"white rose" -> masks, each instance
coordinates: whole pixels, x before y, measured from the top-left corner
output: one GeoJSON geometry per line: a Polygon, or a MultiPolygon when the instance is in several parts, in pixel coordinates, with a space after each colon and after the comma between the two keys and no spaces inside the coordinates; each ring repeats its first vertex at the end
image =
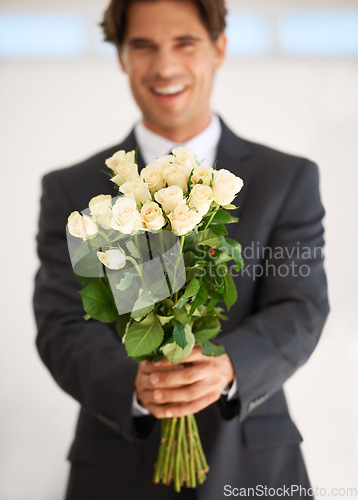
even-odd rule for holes
{"type": "Polygon", "coordinates": [[[150,192],[154,191],[158,191],[163,188],[164,188],[165,184],[164,175],[164,167],[158,163],[153,163],[143,168],[140,174],[141,177],[145,182],[148,186],[150,192]]]}
{"type": "Polygon", "coordinates": [[[201,184],[197,184],[192,189],[189,197],[188,202],[189,207],[196,209],[202,216],[207,213],[214,198],[212,189],[209,186],[201,184]]]}
{"type": "Polygon", "coordinates": [[[173,213],[172,211],[168,216],[171,222],[172,230],[175,234],[179,236],[184,235],[191,231],[202,219],[202,217],[199,213],[194,210],[190,210],[187,205],[177,206],[173,213]]]}
{"type": "Polygon", "coordinates": [[[138,167],[134,160],[135,156],[135,152],[133,151],[127,153],[122,150],[117,152],[110,158],[106,160],[105,164],[116,174],[116,175],[110,180],[119,186],[128,181],[134,180],[139,177],[138,171],[138,167]]]}
{"type": "Polygon", "coordinates": [[[172,163],[175,162],[175,158],[174,155],[166,155],[162,157],[156,159],[155,163],[164,166],[168,166],[172,163]]]}
{"type": "Polygon", "coordinates": [[[157,202],[161,204],[163,209],[166,214],[170,212],[175,210],[178,205],[185,205],[186,201],[184,198],[183,190],[178,186],[169,186],[171,187],[164,188],[155,193],[154,197],[157,202]]]}
{"type": "Polygon", "coordinates": [[[90,200],[89,205],[92,217],[96,221],[105,229],[111,229],[112,205],[112,199],[111,195],[98,195],[90,200]]]}
{"type": "Polygon", "coordinates": [[[191,172],[197,165],[194,149],[189,147],[177,147],[172,150],[172,152],[175,157],[175,163],[182,165],[186,171],[187,179],[188,180],[191,172]]]}
{"type": "Polygon", "coordinates": [[[126,258],[124,253],[119,249],[106,250],[108,251],[102,252],[98,251],[97,256],[101,263],[105,265],[108,268],[114,270],[118,270],[124,267],[126,263],[126,258]]]}
{"type": "Polygon", "coordinates": [[[200,165],[196,167],[195,166],[191,179],[191,183],[192,185],[196,185],[200,180],[202,180],[202,184],[209,186],[211,184],[212,178],[213,168],[200,165]]]}
{"type": "Polygon", "coordinates": [[[158,230],[164,226],[166,222],[161,210],[158,204],[152,201],[147,201],[143,206],[141,210],[141,219],[144,224],[145,228],[149,229],[158,230]]]}
{"type": "Polygon", "coordinates": [[[111,224],[112,228],[117,230],[125,234],[131,234],[138,229],[144,228],[141,221],[139,212],[138,212],[135,200],[129,198],[123,197],[119,197],[115,203],[112,210],[112,215],[111,224]]]}
{"type": "Polygon", "coordinates": [[[73,236],[86,240],[93,236],[97,234],[98,230],[98,226],[89,216],[85,215],[82,216],[78,211],[74,211],[76,212],[72,212],[68,218],[68,227],[69,233],[73,236]]]}
{"type": "Polygon", "coordinates": [[[178,186],[184,191],[182,192],[187,192],[187,182],[188,178],[184,167],[180,165],[176,164],[172,164],[164,169],[164,178],[168,186],[178,186]]]}
{"type": "Polygon", "coordinates": [[[214,196],[214,201],[218,204],[224,206],[230,204],[238,193],[243,187],[243,182],[241,178],[236,176],[232,173],[224,169],[220,169],[222,170],[214,171],[214,179],[212,187],[214,196]]]}
{"type": "Polygon", "coordinates": [[[132,198],[138,203],[143,203],[146,201],[151,200],[151,196],[147,185],[142,179],[138,178],[131,181],[125,183],[121,185],[119,190],[128,198],[132,198]]]}

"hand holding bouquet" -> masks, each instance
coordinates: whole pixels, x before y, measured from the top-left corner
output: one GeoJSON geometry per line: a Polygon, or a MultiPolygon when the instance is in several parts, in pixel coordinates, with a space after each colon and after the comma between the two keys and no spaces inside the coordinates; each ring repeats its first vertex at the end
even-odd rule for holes
{"type": "MultiPolygon", "coordinates": [[[[81,292],[87,319],[91,318],[104,322],[115,322],[128,354],[134,361],[168,359],[172,363],[180,363],[188,357],[196,344],[201,344],[202,355],[219,356],[225,352],[224,348],[210,342],[220,331],[220,319],[225,319],[224,310],[217,304],[224,302],[228,310],[237,299],[236,287],[227,265],[232,260],[236,271],[243,267],[240,244],[227,237],[226,224],[238,221],[228,211],[235,208],[231,203],[244,184],[242,180],[227,170],[218,170],[198,164],[191,148],[175,148],[170,155],[158,159],[138,173],[134,152],[117,151],[106,163],[113,173],[110,177],[123,195],[113,199],[110,195],[98,195],[89,202],[89,208],[80,213],[75,211],[68,217],[68,243],[74,271],[83,285],[81,292]]],[[[169,484],[173,481],[177,492],[182,486],[193,487],[204,482],[208,469],[194,415],[162,419],[162,436],[153,481],[169,484]]]]}

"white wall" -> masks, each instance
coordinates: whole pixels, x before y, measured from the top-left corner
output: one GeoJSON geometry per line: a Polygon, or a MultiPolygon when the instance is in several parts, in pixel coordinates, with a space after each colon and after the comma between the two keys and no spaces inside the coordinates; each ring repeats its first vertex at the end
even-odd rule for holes
{"type": "MultiPolygon", "coordinates": [[[[36,232],[41,175],[51,169],[71,164],[122,139],[139,114],[129,97],[127,83],[113,61],[89,59],[73,62],[2,62],[0,69],[0,139],[2,238],[1,318],[0,381],[1,413],[0,438],[0,500],[59,500],[63,494],[67,469],[65,458],[73,433],[78,405],[56,386],[41,363],[34,346],[35,328],[31,306],[33,278],[37,265],[34,238],[36,232]]],[[[275,147],[312,158],[320,164],[322,195],[328,213],[325,221],[327,245],[326,259],[332,311],[321,342],[310,360],[286,385],[293,417],[305,438],[304,451],[313,485],[328,490],[333,487],[358,487],[357,471],[358,459],[357,417],[358,343],[355,316],[358,303],[357,278],[357,227],[356,214],[358,103],[358,69],[356,60],[314,61],[273,58],[265,60],[229,61],[218,76],[212,105],[240,135],[275,147]]],[[[88,11],[100,13],[106,1],[88,2],[88,11]]],[[[3,2],[0,6],[22,9],[27,2],[3,2]]],[[[83,3],[70,2],[72,6],[84,8],[83,3]]]]}

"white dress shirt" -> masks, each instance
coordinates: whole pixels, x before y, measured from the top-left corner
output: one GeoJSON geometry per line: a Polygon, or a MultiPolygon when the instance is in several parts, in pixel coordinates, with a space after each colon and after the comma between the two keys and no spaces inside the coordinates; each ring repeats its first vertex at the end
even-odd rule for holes
{"type": "Polygon", "coordinates": [[[136,139],[146,165],[152,163],[158,158],[166,155],[170,153],[174,147],[182,146],[194,148],[196,155],[196,159],[198,163],[203,162],[203,165],[213,167],[215,162],[219,142],[221,134],[221,124],[217,115],[213,115],[210,123],[206,129],[196,136],[184,143],[177,143],[167,139],[149,130],[140,122],[136,125],[134,131],[136,139]]]}
{"type": "MultiPolygon", "coordinates": [[[[217,115],[213,114],[210,124],[201,133],[184,143],[177,143],[167,139],[151,131],[144,126],[141,120],[134,128],[135,137],[145,163],[147,165],[154,162],[158,158],[170,154],[173,148],[181,146],[194,148],[197,162],[209,167],[214,167],[219,142],[221,134],[221,124],[217,115]]],[[[135,392],[133,395],[132,412],[132,416],[141,416],[151,414],[148,410],[138,403],[135,392]]],[[[229,400],[238,396],[236,378],[233,384],[222,392],[229,400]]]]}

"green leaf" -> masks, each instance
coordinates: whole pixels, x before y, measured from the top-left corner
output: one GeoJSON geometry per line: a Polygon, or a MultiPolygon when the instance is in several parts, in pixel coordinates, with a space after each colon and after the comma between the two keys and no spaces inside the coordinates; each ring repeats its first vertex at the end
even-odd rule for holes
{"type": "Polygon", "coordinates": [[[239,208],[232,204],[229,204],[222,207],[222,208],[226,210],[234,210],[239,208]]]}
{"type": "Polygon", "coordinates": [[[172,313],[173,305],[174,307],[174,302],[170,299],[164,299],[161,303],[162,307],[163,306],[165,313],[165,315],[168,315],[172,313]]]}
{"type": "Polygon", "coordinates": [[[143,361],[149,360],[153,360],[153,358],[152,354],[149,354],[147,355],[135,357],[132,357],[133,361],[139,363],[143,361]]]}
{"type": "Polygon", "coordinates": [[[131,314],[131,317],[136,320],[140,320],[144,317],[150,312],[154,309],[155,303],[151,298],[149,292],[142,289],[138,298],[133,307],[133,310],[131,314]]]}
{"type": "Polygon", "coordinates": [[[125,275],[115,287],[119,290],[124,291],[129,288],[132,283],[133,279],[137,276],[136,275],[131,273],[125,272],[125,275]]]}
{"type": "Polygon", "coordinates": [[[82,284],[83,287],[87,285],[93,281],[91,280],[97,280],[98,278],[89,277],[78,275],[74,272],[73,273],[81,284],[82,284]]]}
{"type": "Polygon", "coordinates": [[[233,260],[236,262],[237,266],[235,266],[235,270],[240,270],[243,266],[243,261],[241,251],[241,245],[236,241],[232,239],[221,236],[220,235],[221,245],[219,248],[220,250],[225,252],[233,260]]]}
{"type": "Polygon", "coordinates": [[[170,360],[172,364],[179,363],[185,359],[189,356],[195,344],[195,338],[191,330],[190,324],[184,327],[185,332],[185,336],[187,343],[186,347],[184,349],[179,346],[174,342],[167,344],[160,349],[166,357],[170,360]]]}
{"type": "Polygon", "coordinates": [[[175,309],[178,309],[182,307],[189,299],[190,298],[196,294],[200,286],[200,282],[197,278],[193,278],[186,286],[185,291],[178,301],[174,306],[175,309]]]}
{"type": "Polygon", "coordinates": [[[125,313],[127,314],[120,315],[117,320],[116,330],[117,330],[118,335],[122,338],[123,338],[127,328],[127,325],[130,320],[130,313],[125,313]]]}
{"type": "Polygon", "coordinates": [[[212,226],[210,225],[211,230],[218,236],[224,236],[229,233],[228,232],[224,224],[219,224],[212,226]]]}
{"type": "Polygon", "coordinates": [[[185,266],[187,267],[191,267],[193,266],[196,259],[196,255],[191,251],[188,251],[183,254],[185,266]]]}
{"type": "Polygon", "coordinates": [[[153,312],[151,312],[139,323],[134,322],[129,328],[125,337],[125,346],[129,357],[147,356],[154,350],[160,346],[164,336],[164,332],[159,320],[153,312]]]}
{"type": "Polygon", "coordinates": [[[158,318],[161,324],[161,325],[165,325],[171,322],[171,320],[175,317],[173,316],[165,316],[157,315],[158,318]]]}
{"type": "Polygon", "coordinates": [[[224,210],[218,210],[212,220],[210,225],[213,224],[223,224],[234,223],[238,222],[238,218],[232,216],[231,214],[224,210]]]}
{"type": "Polygon", "coordinates": [[[196,232],[194,231],[192,231],[192,232],[185,236],[184,239],[183,252],[189,251],[196,247],[198,242],[198,236],[196,232]]]}
{"type": "Polygon", "coordinates": [[[113,297],[112,293],[108,285],[104,281],[103,279],[94,279],[79,292],[81,296],[86,313],[90,315],[93,318],[104,323],[109,323],[115,321],[118,317],[118,312],[113,297]]]}
{"type": "Polygon", "coordinates": [[[216,357],[220,356],[226,352],[224,346],[220,345],[215,345],[210,342],[205,342],[201,344],[201,351],[203,355],[207,356],[216,357]]]}
{"type": "Polygon", "coordinates": [[[216,249],[214,254],[211,257],[211,259],[215,261],[214,264],[215,265],[217,266],[221,264],[222,263],[228,262],[232,260],[231,256],[227,255],[227,253],[223,251],[216,249]]]}
{"type": "Polygon", "coordinates": [[[205,303],[208,297],[208,292],[206,287],[205,284],[202,284],[192,304],[189,314],[191,317],[192,315],[196,309],[205,303]]]}
{"type": "Polygon", "coordinates": [[[218,248],[222,244],[219,236],[217,236],[211,229],[207,229],[202,231],[199,231],[198,235],[199,239],[198,245],[207,245],[213,248],[218,248]]]}
{"type": "Polygon", "coordinates": [[[184,325],[188,322],[188,315],[187,311],[185,307],[180,307],[182,308],[174,308],[173,311],[174,316],[177,321],[184,325]]]}
{"type": "Polygon", "coordinates": [[[224,278],[225,285],[224,290],[224,300],[228,309],[228,311],[231,307],[236,301],[238,297],[235,283],[231,274],[227,273],[224,278]]]}
{"type": "Polygon", "coordinates": [[[87,277],[103,277],[104,273],[103,272],[103,267],[97,256],[96,252],[90,252],[81,258],[75,265],[74,271],[76,275],[87,277]]]}
{"type": "Polygon", "coordinates": [[[209,296],[214,299],[218,301],[220,301],[224,300],[223,294],[219,292],[215,289],[211,289],[210,291],[209,289],[209,296]]]}
{"type": "Polygon", "coordinates": [[[196,342],[204,342],[209,340],[215,337],[220,331],[221,326],[219,320],[216,315],[205,315],[195,321],[193,325],[193,332],[195,335],[196,342]]]}
{"type": "Polygon", "coordinates": [[[180,347],[183,349],[188,345],[188,343],[186,339],[185,328],[183,324],[176,320],[174,320],[173,338],[175,343],[180,347]]]}
{"type": "Polygon", "coordinates": [[[126,246],[129,251],[134,258],[137,259],[141,259],[141,255],[140,252],[132,240],[128,240],[130,241],[126,242],[126,246]]]}

